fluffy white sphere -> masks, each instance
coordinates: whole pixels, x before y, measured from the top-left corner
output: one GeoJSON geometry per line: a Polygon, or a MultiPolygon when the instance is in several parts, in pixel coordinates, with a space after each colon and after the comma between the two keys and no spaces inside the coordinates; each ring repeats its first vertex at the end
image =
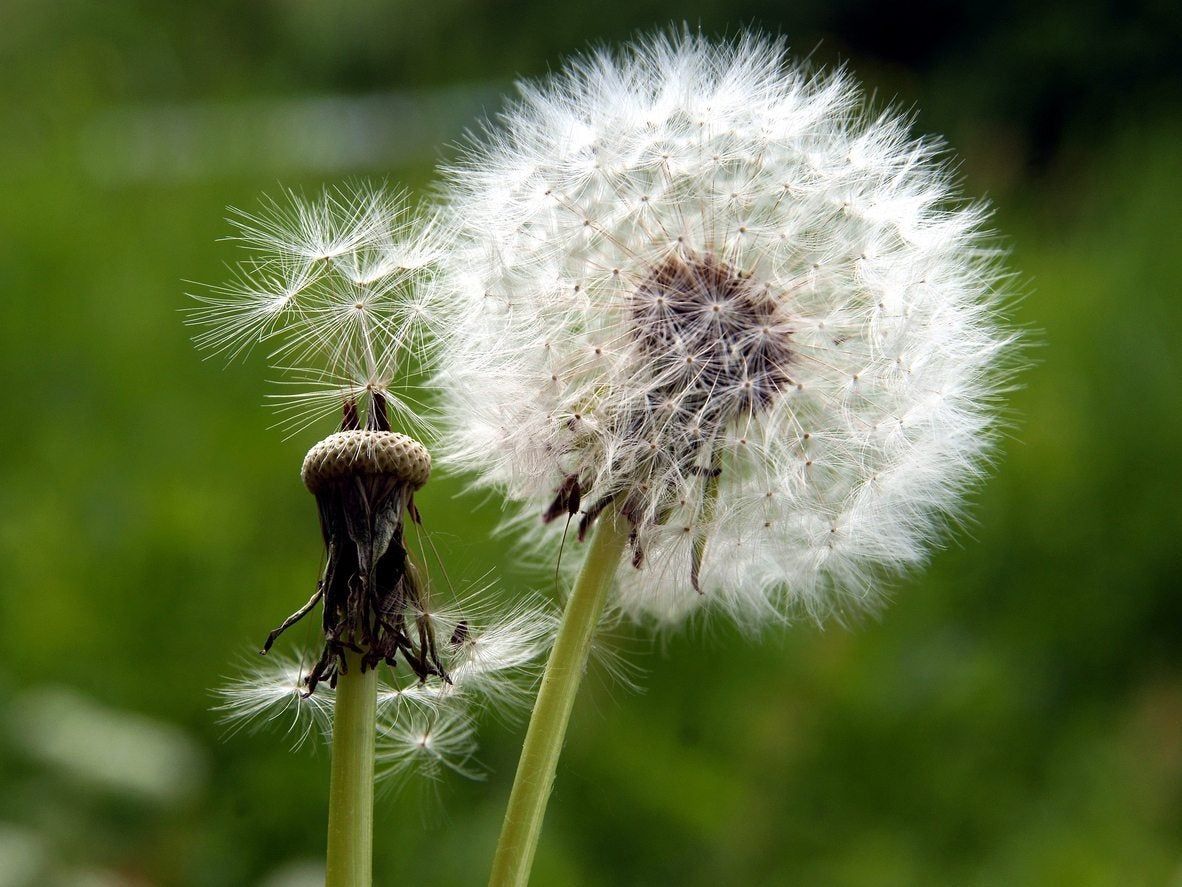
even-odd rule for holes
{"type": "Polygon", "coordinates": [[[562,536],[562,521],[541,522],[579,504],[584,530],[602,508],[616,508],[631,524],[632,566],[619,571],[616,601],[625,611],[672,623],[701,608],[717,607],[756,623],[803,608],[818,617],[873,597],[877,567],[900,568],[919,561],[983,460],[994,430],[993,401],[1003,377],[997,362],[1013,338],[996,320],[999,270],[981,230],[984,207],[958,200],[934,143],[913,140],[902,116],[868,111],[860,90],[844,72],[814,76],[791,63],[783,42],[750,35],[723,44],[685,33],[642,39],[620,52],[584,56],[550,79],[522,86],[522,95],[448,173],[448,204],[460,242],[447,258],[440,382],[445,402],[447,460],[525,505],[543,545],[562,536]]]}

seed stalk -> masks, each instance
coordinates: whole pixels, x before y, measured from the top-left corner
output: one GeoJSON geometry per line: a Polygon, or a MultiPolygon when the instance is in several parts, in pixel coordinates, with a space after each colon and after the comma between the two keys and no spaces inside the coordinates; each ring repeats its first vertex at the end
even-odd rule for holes
{"type": "Polygon", "coordinates": [[[528,880],[572,709],[587,664],[591,644],[628,537],[626,523],[612,507],[599,517],[584,565],[567,602],[560,628],[545,670],[524,743],[493,864],[489,887],[526,887],[528,880]]]}

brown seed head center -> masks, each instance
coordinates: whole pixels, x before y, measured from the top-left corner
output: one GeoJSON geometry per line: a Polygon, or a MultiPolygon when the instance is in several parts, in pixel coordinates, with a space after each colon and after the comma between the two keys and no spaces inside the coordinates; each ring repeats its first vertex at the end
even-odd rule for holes
{"type": "Polygon", "coordinates": [[[745,413],[760,410],[790,383],[787,368],[792,360],[791,332],[779,301],[771,289],[710,254],[682,253],[673,254],[654,268],[631,296],[631,317],[639,349],[653,375],[655,401],[674,404],[711,425],[722,424],[745,413]]]}

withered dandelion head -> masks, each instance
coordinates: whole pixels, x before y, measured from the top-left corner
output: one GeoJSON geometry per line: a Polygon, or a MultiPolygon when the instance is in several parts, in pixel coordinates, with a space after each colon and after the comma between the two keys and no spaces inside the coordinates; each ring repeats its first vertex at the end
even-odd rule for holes
{"type": "Polygon", "coordinates": [[[433,216],[413,210],[405,194],[360,186],[306,199],[288,193],[286,202],[266,201],[262,214],[237,216],[240,238],[252,252],[237,268],[236,283],[199,297],[190,315],[200,347],[232,357],[261,346],[285,381],[301,389],[280,399],[292,429],[331,409],[339,429],[311,447],[302,465],[301,478],[316,500],[325,553],[325,569],[310,599],[267,636],[262,652],[269,653],[281,634],[320,608],[320,645],[306,661],[285,654],[223,688],[220,708],[232,722],[287,718],[298,740],[329,727],[327,715],[342,676],[390,667],[375,692],[384,753],[403,766],[417,760],[433,771],[441,760],[470,758],[471,712],[487,699],[515,700],[533,680],[532,662],[546,649],[555,617],[537,599],[506,607],[486,592],[483,605],[462,618],[437,609],[425,570],[423,551],[412,557],[410,524],[422,524],[413,496],[429,481],[432,457],[422,443],[392,429],[392,420],[411,427],[425,425],[417,400],[408,393],[427,360],[424,323],[435,267],[449,240],[433,216]],[[470,640],[481,637],[483,650],[507,642],[506,654],[476,670],[470,640]],[[396,740],[425,734],[431,740],[399,756],[396,740]]]}

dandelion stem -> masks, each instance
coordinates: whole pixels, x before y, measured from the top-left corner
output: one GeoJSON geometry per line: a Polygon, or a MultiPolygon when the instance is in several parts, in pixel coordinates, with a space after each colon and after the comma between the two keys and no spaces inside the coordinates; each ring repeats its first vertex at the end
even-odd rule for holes
{"type": "Polygon", "coordinates": [[[372,880],[372,852],[375,730],[377,677],[374,667],[362,672],[360,655],[348,651],[345,655],[348,671],[340,675],[336,691],[333,731],[327,850],[326,887],[370,887],[372,880]]]}
{"type": "Polygon", "coordinates": [[[570,596],[543,678],[529,725],[493,863],[489,887],[523,887],[527,884],[571,711],[587,663],[590,646],[628,535],[613,508],[600,515],[584,565],[570,596]]]}

